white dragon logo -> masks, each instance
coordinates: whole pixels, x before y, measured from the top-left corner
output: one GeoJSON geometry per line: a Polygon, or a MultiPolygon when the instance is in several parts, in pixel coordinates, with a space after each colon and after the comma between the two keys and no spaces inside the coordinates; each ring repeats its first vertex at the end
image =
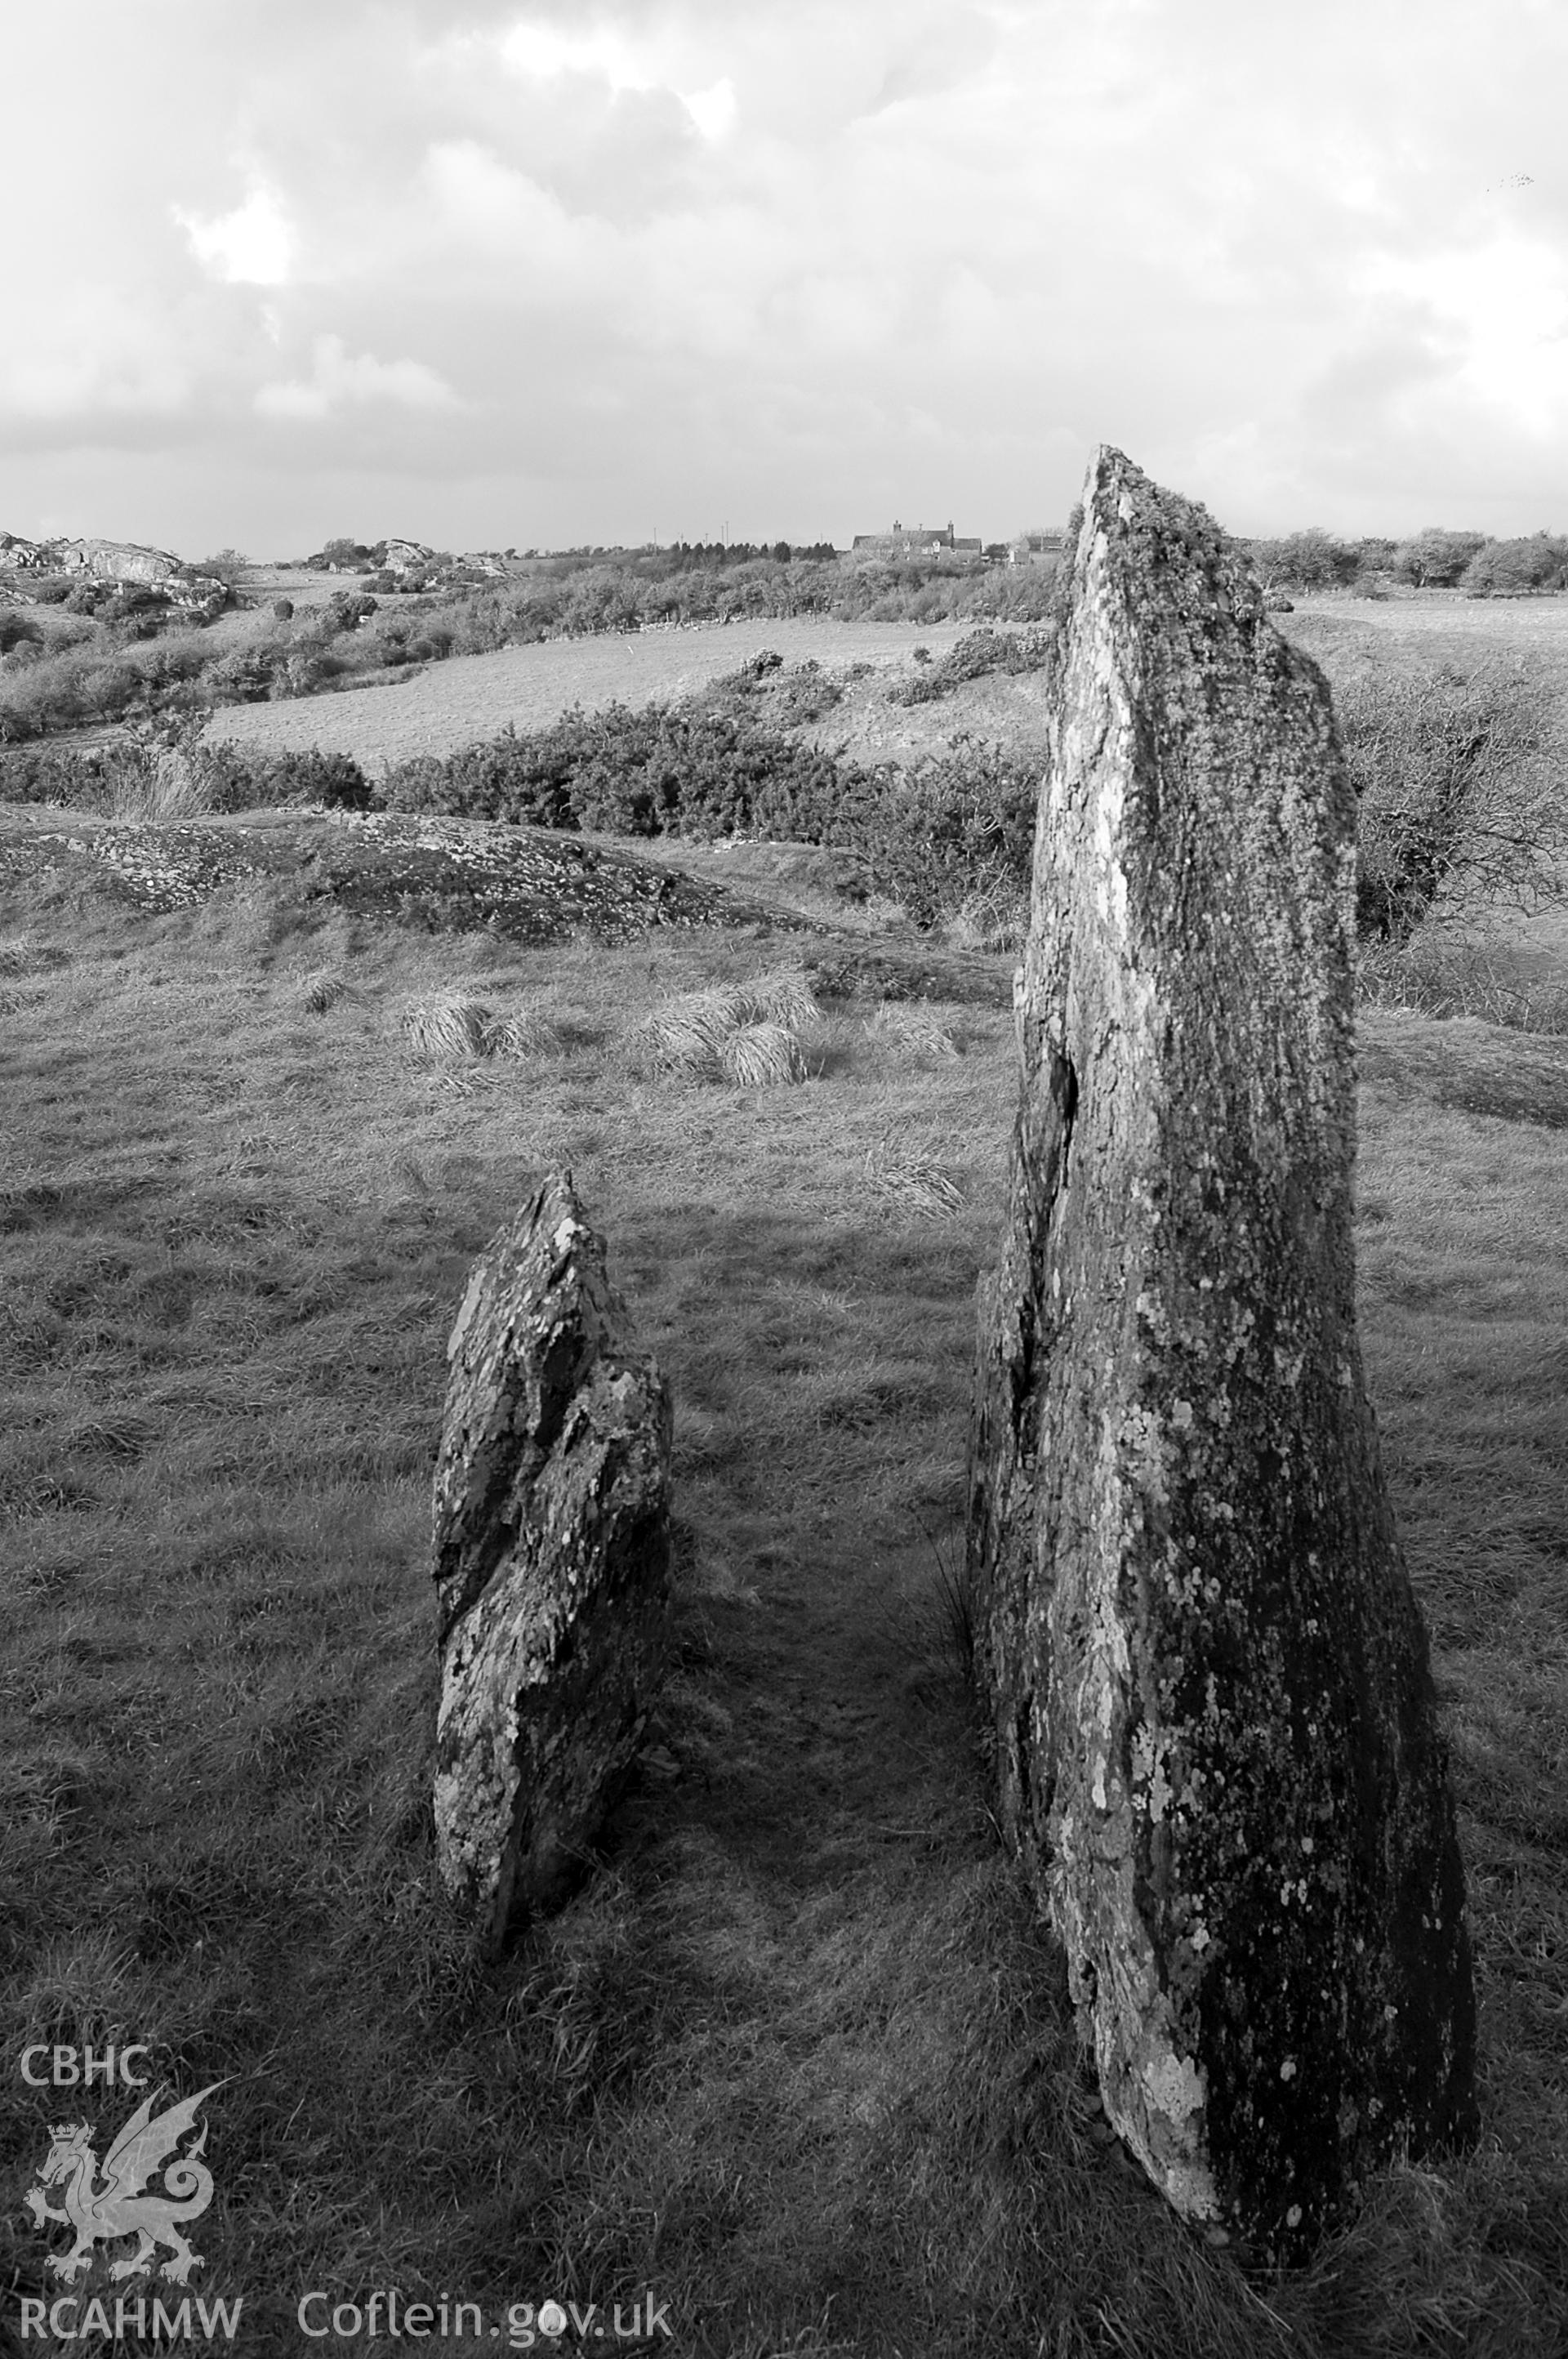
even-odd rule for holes
{"type": "Polygon", "coordinates": [[[177,2154],[179,2142],[194,2126],[198,2109],[222,2082],[219,2082],[152,2118],[156,2093],[146,2099],[116,2137],[104,2160],[101,2182],[89,2123],[52,2125],[50,2149],[26,2200],[36,2227],[51,2219],[67,2223],[74,2229],[76,2243],[67,2254],[49,2256],[49,2267],[69,2282],[92,2264],[95,2245],[135,2234],[140,2239],[136,2252],[111,2267],[115,2279],[147,2272],[157,2248],[167,2247],[171,2256],[159,2273],[165,2278],[185,2284],[192,2267],[204,2265],[176,2224],[200,2215],[211,2200],[214,2180],[200,2157],[206,2145],[207,2124],[187,2155],[177,2154]],[[42,2190],[59,2181],[67,2181],[61,2205],[49,2205],[42,2190]],[[162,2169],[163,2191],[143,2191],[162,2169]]]}

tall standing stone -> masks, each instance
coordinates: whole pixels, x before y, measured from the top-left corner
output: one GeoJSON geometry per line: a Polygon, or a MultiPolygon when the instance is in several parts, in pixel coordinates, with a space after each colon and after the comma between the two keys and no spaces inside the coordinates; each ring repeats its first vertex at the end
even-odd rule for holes
{"type": "Polygon", "coordinates": [[[1103,447],[1091,463],[1076,544],[1065,549],[1051,756],[1037,825],[1031,931],[1016,994],[1022,1075],[1000,1272],[982,1292],[968,1550],[1007,1830],[1066,1951],[1071,1988],[1111,2123],[1180,2212],[1236,2227],[1282,2257],[1302,2254],[1368,2167],[1473,2131],[1474,2001],[1461,1863],[1422,1625],[1396,1538],[1356,1339],[1352,1238],[1354,809],[1322,676],[1264,621],[1258,589],[1208,517],[1103,447]]]}
{"type": "Polygon", "coordinates": [[[568,1173],[556,1172],[475,1266],[449,1346],[450,1374],[434,1489],[433,1552],[442,1666],[434,1806],[443,1885],[492,1952],[533,1913],[555,1907],[569,1888],[633,1760],[663,1668],[670,1563],[668,1480],[672,1425],[668,1390],[654,1363],[632,1350],[626,1310],[606,1277],[604,1242],[585,1223],[568,1173]]]}

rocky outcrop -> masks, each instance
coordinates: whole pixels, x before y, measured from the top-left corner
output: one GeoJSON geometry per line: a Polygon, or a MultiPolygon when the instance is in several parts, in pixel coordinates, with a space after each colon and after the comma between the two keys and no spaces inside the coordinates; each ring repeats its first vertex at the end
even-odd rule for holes
{"type": "MultiPolygon", "coordinates": [[[[316,813],[286,809],[188,822],[113,822],[76,809],[52,827],[42,806],[29,805],[0,820],[0,882],[50,867],[97,890],[112,875],[114,895],[150,913],[189,905],[235,881],[266,875],[363,918],[430,932],[469,931],[531,944],[586,937],[612,945],[640,940],[654,930],[719,926],[745,931],[813,931],[809,920],[629,854],[593,847],[573,835],[433,815],[316,813]]],[[[0,748],[0,800],[5,795],[9,757],[0,748]]]]}
{"type": "Polygon", "coordinates": [[[1463,1877],[1423,1630],[1395,1533],[1356,1336],[1351,1228],[1354,810],[1322,676],[1263,620],[1261,596],[1207,517],[1105,449],[1093,460],[1059,605],[1060,668],[1035,858],[1032,928],[1016,994],[1022,1078],[1001,1269],[982,1297],[968,1556],[1008,1832],[1065,1949],[1070,1985],[1111,2123],[1178,2211],[1241,2232],[1281,2258],[1303,2254],[1369,2166],[1472,2131],[1475,2017],[1463,1877]]]}
{"type": "Polygon", "coordinates": [[[124,544],[103,538],[90,538],[59,543],[57,557],[59,571],[82,572],[104,581],[173,590],[186,585],[187,571],[181,560],[170,553],[134,544],[124,544]]]}
{"type": "Polygon", "coordinates": [[[672,1423],[668,1391],[655,1364],[631,1349],[626,1310],[607,1279],[603,1241],[585,1223],[568,1173],[557,1171],[476,1265],[449,1345],[450,1374],[434,1491],[433,1560],[442,1669],[434,1801],[442,1883],[488,1951],[569,1892],[630,1766],[660,1678],[665,1637],[670,1548],[667,1489],[672,1423]]]}

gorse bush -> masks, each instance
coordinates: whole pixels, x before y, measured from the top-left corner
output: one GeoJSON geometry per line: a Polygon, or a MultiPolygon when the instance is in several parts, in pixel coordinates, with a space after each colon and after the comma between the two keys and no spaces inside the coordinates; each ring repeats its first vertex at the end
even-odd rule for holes
{"type": "Polygon", "coordinates": [[[1549,715],[1545,691],[1538,682],[1493,665],[1467,679],[1450,671],[1346,681],[1335,690],[1336,715],[1360,807],[1357,916],[1360,932],[1397,944],[1407,942],[1441,893],[1453,907],[1483,895],[1529,903],[1568,843],[1568,811],[1546,756],[1549,715]]]}
{"type": "Polygon", "coordinates": [[[1022,634],[979,630],[958,641],[939,661],[932,662],[927,650],[915,650],[916,660],[923,664],[913,679],[890,693],[889,701],[911,706],[942,698],[966,681],[997,673],[1013,675],[1050,669],[1054,659],[1054,635],[1041,630],[1022,634]]]}
{"type": "Polygon", "coordinates": [[[977,900],[1016,901],[1029,893],[1040,782],[1045,766],[1044,750],[990,745],[959,734],[941,756],[879,777],[881,789],[871,807],[857,814],[857,834],[850,840],[866,853],[873,887],[900,900],[918,925],[934,928],[977,900]]]}
{"type": "Polygon", "coordinates": [[[742,831],[813,841],[853,782],[832,756],[726,712],[680,710],[656,705],[634,710],[618,702],[589,714],[577,707],[544,732],[510,733],[442,760],[418,759],[390,770],[383,787],[388,806],[561,828],[587,828],[635,837],[671,832],[707,837],[742,831]]]}
{"type": "Polygon", "coordinates": [[[324,754],[318,749],[269,753],[223,744],[194,746],[188,755],[192,778],[210,810],[223,813],[264,807],[315,805],[350,811],[366,811],[375,807],[378,799],[358,763],[345,754],[324,754]]]}
{"type": "Polygon", "coordinates": [[[589,714],[576,710],[545,732],[509,734],[443,759],[419,757],[389,772],[382,787],[388,807],[635,837],[745,834],[778,841],[831,844],[861,853],[866,890],[896,898],[919,926],[933,926],[978,896],[1014,896],[1027,888],[1042,755],[1036,750],[1002,748],[959,735],[944,754],[915,765],[868,767],[725,711],[616,706],[589,714]]]}
{"type": "Polygon", "coordinates": [[[376,796],[358,764],[347,756],[309,751],[272,753],[227,745],[203,745],[190,727],[165,731],[161,740],[95,748],[32,745],[0,752],[0,799],[150,819],[210,812],[223,814],[265,807],[315,806],[357,812],[376,808],[376,796]]]}

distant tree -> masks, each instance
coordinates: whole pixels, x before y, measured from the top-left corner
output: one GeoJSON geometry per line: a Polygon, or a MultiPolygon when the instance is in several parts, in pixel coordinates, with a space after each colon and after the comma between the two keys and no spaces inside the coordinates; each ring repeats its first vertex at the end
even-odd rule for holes
{"type": "Polygon", "coordinates": [[[370,556],[369,548],[347,538],[338,538],[326,541],[319,554],[316,562],[325,566],[349,567],[357,564],[370,556]]]}
{"type": "Polygon", "coordinates": [[[221,582],[231,590],[237,588],[249,572],[252,560],[243,552],[233,548],[224,548],[211,556],[199,560],[193,570],[199,573],[221,582]]]}
{"type": "Polygon", "coordinates": [[[1542,533],[1523,538],[1488,541],[1474,554],[1460,578],[1460,585],[1470,596],[1514,596],[1553,592],[1568,588],[1568,538],[1542,533]]]}
{"type": "Polygon", "coordinates": [[[1392,570],[1398,577],[1418,587],[1451,587],[1457,583],[1472,559],[1486,546],[1486,535],[1430,527],[1399,545],[1392,558],[1392,570]]]}
{"type": "Polygon", "coordinates": [[[1253,539],[1245,545],[1262,588],[1326,589],[1345,586],[1356,578],[1361,562],[1356,545],[1338,540],[1318,527],[1279,538],[1253,539]]]}

